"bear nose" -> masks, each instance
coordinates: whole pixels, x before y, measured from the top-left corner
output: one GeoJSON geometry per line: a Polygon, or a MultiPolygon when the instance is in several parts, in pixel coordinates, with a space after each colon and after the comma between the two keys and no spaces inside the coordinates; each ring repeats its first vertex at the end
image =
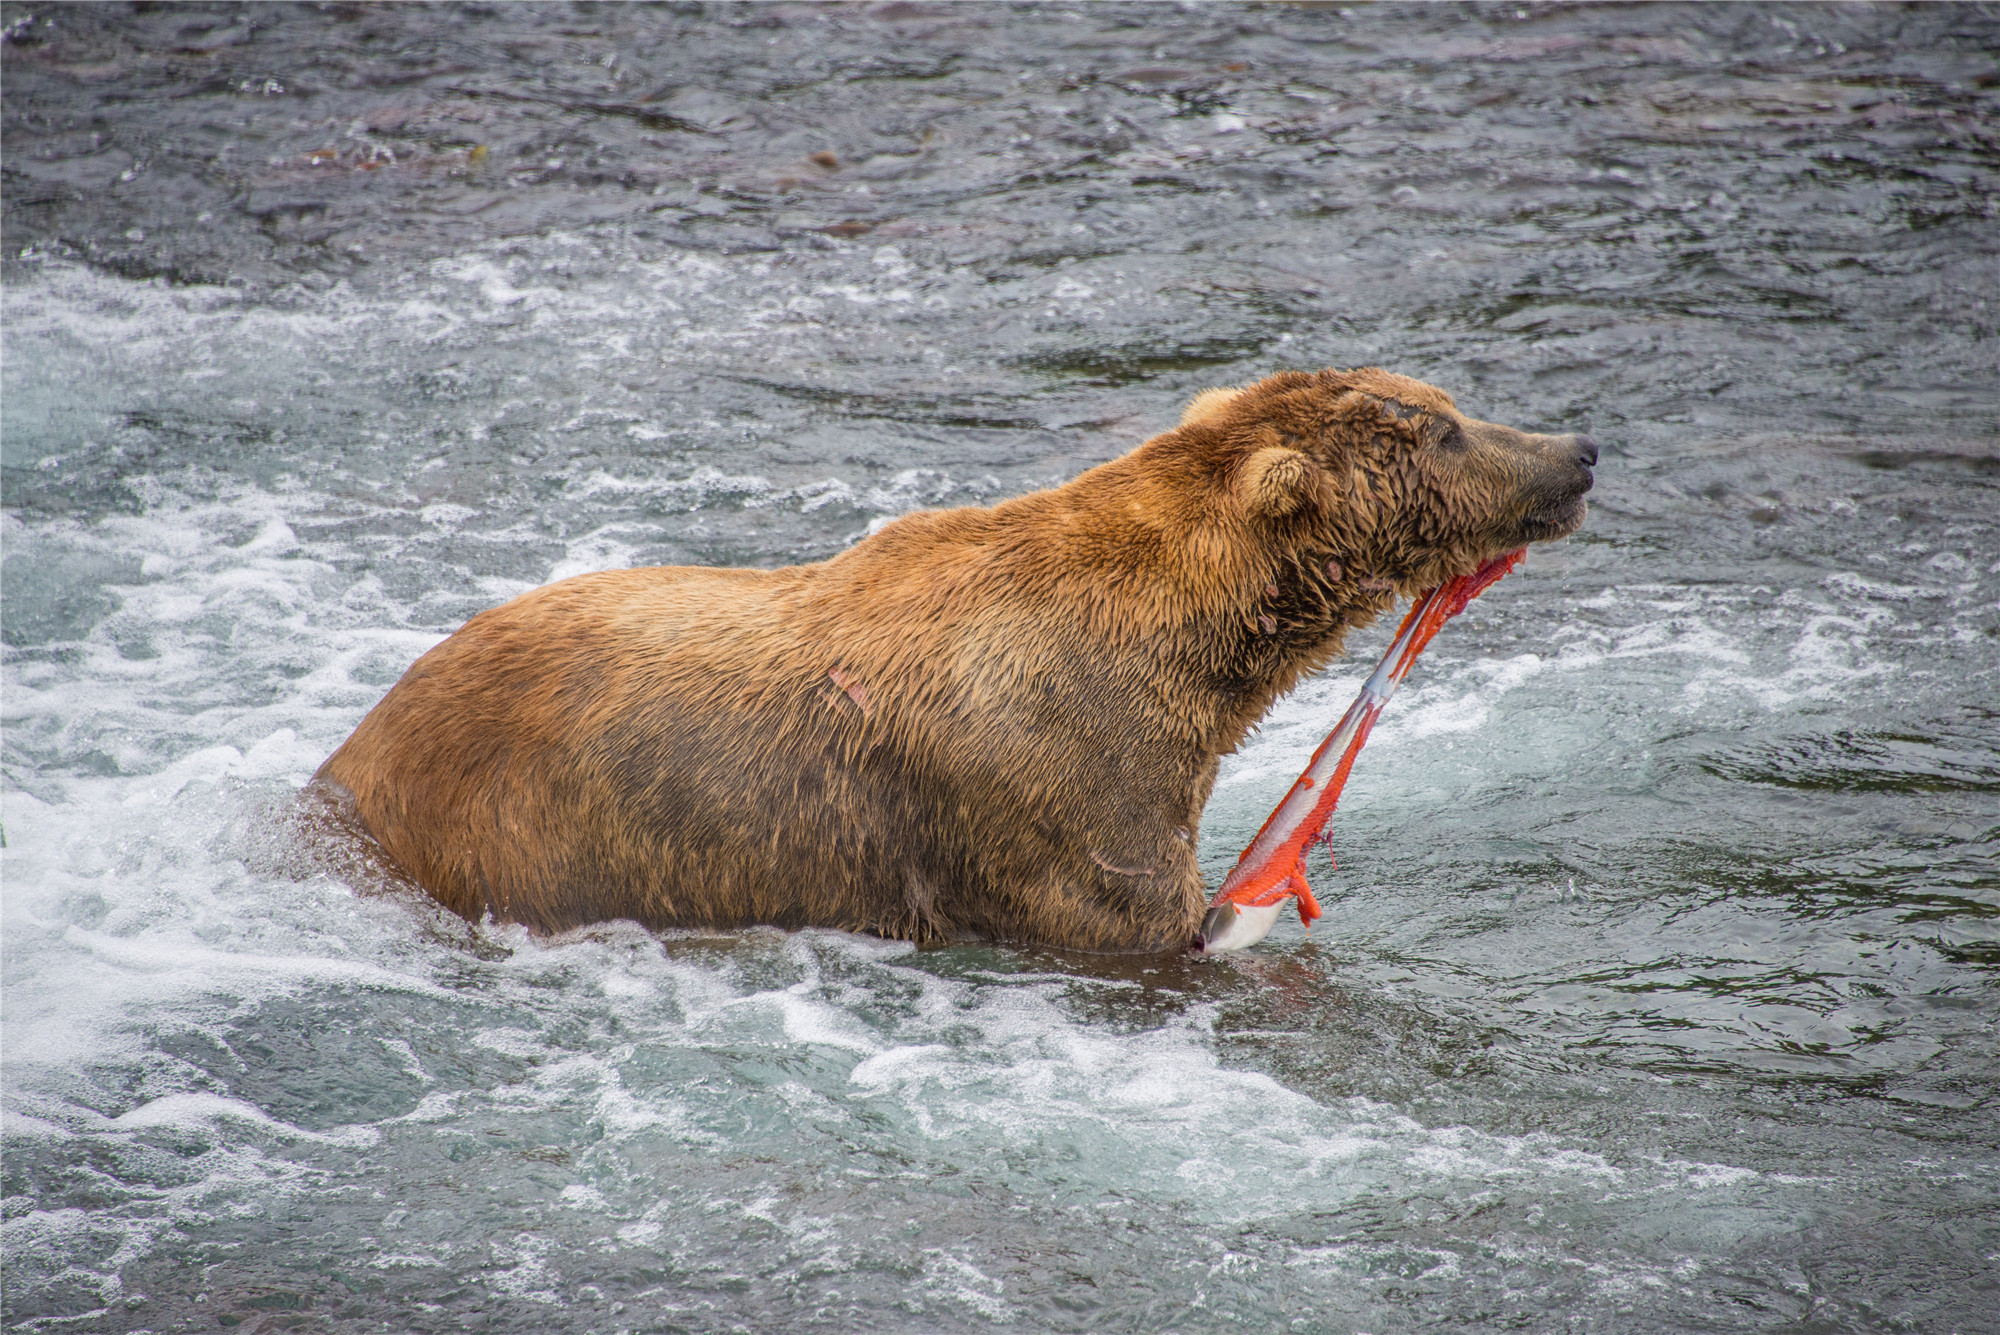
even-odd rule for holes
{"type": "Polygon", "coordinates": [[[1599,456],[1598,446],[1589,436],[1579,435],[1575,437],[1576,457],[1583,466],[1590,467],[1597,464],[1599,456]]]}

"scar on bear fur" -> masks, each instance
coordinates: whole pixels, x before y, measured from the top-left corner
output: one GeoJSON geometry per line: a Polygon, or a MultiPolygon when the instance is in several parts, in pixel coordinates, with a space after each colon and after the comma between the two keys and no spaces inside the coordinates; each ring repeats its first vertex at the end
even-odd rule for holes
{"type": "Polygon", "coordinates": [[[390,860],[454,912],[554,930],[615,918],[661,927],[826,926],[920,941],[975,937],[1110,951],[1176,950],[1193,940],[1207,899],[1196,856],[1201,817],[1220,764],[1277,698],[1340,652],[1345,634],[1409,595],[1518,546],[1571,533],[1582,523],[1597,449],[1581,436],[1532,434],[1463,417],[1443,390],[1375,368],[1286,374],[1197,396],[1177,427],[1059,487],[983,508],[911,513],[825,563],[773,570],[656,567],[564,579],[481,614],[417,661],[317,773],[314,793],[370,834],[390,860]]]}

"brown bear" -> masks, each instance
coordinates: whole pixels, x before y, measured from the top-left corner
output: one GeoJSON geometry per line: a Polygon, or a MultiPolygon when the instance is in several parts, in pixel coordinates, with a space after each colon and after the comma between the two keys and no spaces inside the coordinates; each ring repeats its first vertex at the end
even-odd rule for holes
{"type": "Polygon", "coordinates": [[[1202,393],[1175,428],[1059,487],[986,507],[910,514],[824,563],[779,569],[650,568],[574,576],[480,614],[417,661],[319,771],[315,781],[402,869],[454,912],[554,930],[615,918],[661,927],[825,926],[920,941],[976,937],[1104,951],[1158,951],[1189,946],[1206,909],[1196,839],[1219,764],[1278,697],[1340,652],[1345,633],[1410,594],[1525,543],[1570,534],[1582,521],[1597,448],[1583,436],[1532,434],[1463,417],[1442,390],[1370,367],[1275,375],[1247,388],[1202,393]]]}

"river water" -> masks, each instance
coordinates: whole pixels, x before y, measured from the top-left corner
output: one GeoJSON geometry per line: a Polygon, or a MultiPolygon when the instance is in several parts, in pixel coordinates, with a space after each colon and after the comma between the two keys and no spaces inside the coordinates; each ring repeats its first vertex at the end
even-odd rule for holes
{"type": "MultiPolygon", "coordinates": [[[[2000,338],[2000,13],[1990,7],[1044,7],[4,7],[5,1323],[30,1331],[1959,1331],[2000,1330],[2000,338]],[[277,832],[285,801],[414,657],[476,611],[557,576],[631,564],[813,561],[913,507],[987,502],[1062,480],[1168,426],[1195,391],[1284,369],[1377,363],[1440,383],[1473,415],[1602,442],[1592,518],[1451,624],[1378,728],[1333,827],[1340,870],[1314,860],[1326,920],[1231,959],[1129,961],[972,944],[927,950],[824,931],[655,936],[616,923],[555,940],[460,924],[367,880],[300,866],[277,832]]],[[[1282,705],[1223,769],[1201,850],[1217,880],[1380,652],[1381,626],[1282,705]]]]}

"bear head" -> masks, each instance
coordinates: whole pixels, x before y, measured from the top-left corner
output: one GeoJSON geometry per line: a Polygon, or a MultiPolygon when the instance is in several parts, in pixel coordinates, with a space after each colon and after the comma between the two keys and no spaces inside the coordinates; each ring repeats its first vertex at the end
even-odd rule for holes
{"type": "Polygon", "coordinates": [[[1466,417],[1446,392],[1423,382],[1376,368],[1280,373],[1245,388],[1207,390],[1189,405],[1176,432],[1184,445],[1207,458],[1218,481],[1252,526],[1264,526],[1277,547],[1335,552],[1369,589],[1410,594],[1472,570],[1502,552],[1574,532],[1583,521],[1598,449],[1586,436],[1536,434],[1466,417]]]}

